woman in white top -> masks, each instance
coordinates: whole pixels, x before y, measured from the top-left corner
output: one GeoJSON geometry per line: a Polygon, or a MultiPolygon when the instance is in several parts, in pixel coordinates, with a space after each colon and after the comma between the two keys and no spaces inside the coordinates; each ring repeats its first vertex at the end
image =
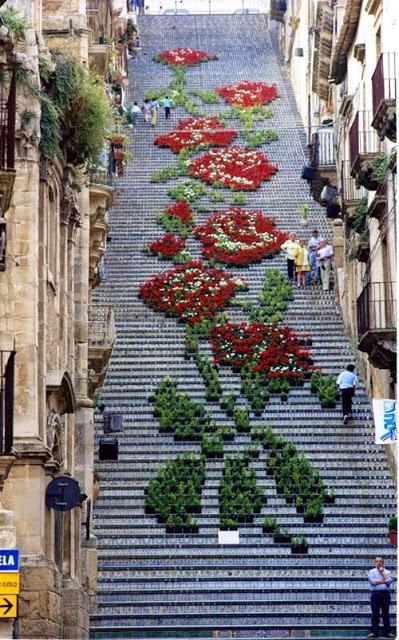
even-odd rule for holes
{"type": "Polygon", "coordinates": [[[299,246],[296,240],[296,234],[292,232],[289,235],[288,239],[282,244],[281,249],[285,252],[287,259],[287,272],[289,280],[293,280],[294,276],[295,260],[296,252],[299,246]]]}

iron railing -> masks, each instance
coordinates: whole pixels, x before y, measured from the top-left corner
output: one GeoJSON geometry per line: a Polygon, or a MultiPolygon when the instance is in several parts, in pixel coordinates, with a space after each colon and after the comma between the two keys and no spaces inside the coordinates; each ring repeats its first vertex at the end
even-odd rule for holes
{"type": "Polygon", "coordinates": [[[396,66],[395,53],[384,52],[380,56],[372,77],[372,91],[373,113],[373,118],[376,114],[381,104],[384,100],[396,100],[396,66]]]}
{"type": "Polygon", "coordinates": [[[3,67],[0,69],[7,79],[0,83],[0,170],[14,169],[15,161],[15,133],[16,111],[16,67],[10,69],[3,67]]]}
{"type": "Polygon", "coordinates": [[[359,296],[357,300],[357,317],[358,333],[360,337],[368,331],[377,330],[395,330],[397,325],[396,310],[396,282],[368,282],[359,296]]]}
{"type": "Polygon", "coordinates": [[[379,143],[376,131],[371,127],[372,117],[372,113],[369,111],[357,111],[349,132],[350,156],[351,166],[353,166],[359,156],[377,153],[379,149],[379,143]]]}
{"type": "Polygon", "coordinates": [[[342,198],[344,202],[357,201],[361,201],[368,193],[365,187],[361,186],[357,189],[355,179],[350,176],[351,161],[347,160],[343,160],[341,164],[341,192],[342,198]]]}
{"type": "Polygon", "coordinates": [[[14,371],[15,351],[0,351],[0,455],[7,454],[11,452],[13,444],[13,425],[14,403],[14,371]]]}
{"type": "Polygon", "coordinates": [[[335,135],[334,129],[331,127],[319,127],[316,132],[312,136],[312,141],[310,147],[310,162],[315,166],[335,166],[336,158],[335,135]]]}
{"type": "Polygon", "coordinates": [[[112,349],[116,337],[114,314],[112,305],[105,305],[94,303],[92,303],[89,308],[89,348],[99,348],[112,349]]]}

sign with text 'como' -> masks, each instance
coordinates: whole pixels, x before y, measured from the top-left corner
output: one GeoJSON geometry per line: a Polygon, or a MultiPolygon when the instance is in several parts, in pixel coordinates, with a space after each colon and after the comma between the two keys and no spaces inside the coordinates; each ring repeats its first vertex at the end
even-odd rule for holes
{"type": "Polygon", "coordinates": [[[19,549],[0,549],[0,572],[6,572],[19,571],[20,563],[20,553],[19,549]]]}

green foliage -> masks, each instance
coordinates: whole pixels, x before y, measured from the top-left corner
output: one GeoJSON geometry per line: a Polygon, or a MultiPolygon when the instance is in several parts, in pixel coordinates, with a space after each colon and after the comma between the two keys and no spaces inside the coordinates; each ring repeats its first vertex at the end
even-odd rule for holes
{"type": "Polygon", "coordinates": [[[172,179],[176,178],[180,176],[177,166],[169,166],[171,167],[166,167],[158,170],[151,175],[150,180],[151,183],[157,183],[166,182],[172,179]]]}
{"type": "Polygon", "coordinates": [[[365,196],[359,203],[356,207],[354,216],[351,227],[358,233],[361,234],[365,230],[367,213],[368,209],[368,200],[365,196]]]}
{"type": "Polygon", "coordinates": [[[392,515],[394,516],[389,517],[388,522],[388,528],[389,532],[397,532],[397,515],[392,515]]]}
{"type": "Polygon", "coordinates": [[[206,388],[206,399],[211,401],[218,400],[222,396],[222,392],[219,380],[218,370],[212,363],[211,359],[206,356],[201,356],[198,351],[195,357],[195,359],[198,369],[204,381],[206,388]]]}
{"type": "Polygon", "coordinates": [[[25,109],[25,110],[21,112],[20,117],[21,128],[25,129],[36,115],[34,111],[25,109]]]}
{"type": "Polygon", "coordinates": [[[249,408],[247,407],[242,408],[236,407],[234,410],[234,416],[236,428],[238,433],[248,432],[250,431],[249,408]]]}
{"type": "Polygon", "coordinates": [[[240,191],[231,195],[230,204],[232,205],[236,205],[241,206],[245,205],[246,199],[245,193],[241,191],[240,191]]]}
{"type": "Polygon", "coordinates": [[[170,378],[167,377],[158,384],[156,392],[154,396],[150,397],[150,401],[154,403],[154,416],[159,419],[160,427],[160,432],[169,432],[174,433],[176,440],[201,440],[204,432],[214,432],[215,428],[208,413],[207,413],[203,404],[194,402],[185,394],[177,392],[177,383],[170,378]]]}
{"type": "Polygon", "coordinates": [[[275,518],[270,516],[266,516],[263,520],[263,526],[264,530],[265,530],[272,533],[277,533],[280,531],[279,527],[275,518]]]}
{"type": "Polygon", "coordinates": [[[39,151],[44,157],[49,159],[53,157],[58,150],[61,138],[60,117],[60,112],[46,93],[42,92],[40,95],[41,112],[40,127],[40,132],[41,136],[39,146],[39,151]]]}
{"type": "Polygon", "coordinates": [[[251,305],[250,309],[250,320],[270,324],[280,322],[283,318],[284,313],[292,296],[292,286],[286,277],[278,269],[272,268],[267,270],[262,290],[258,298],[259,302],[258,306],[251,305]]]}
{"type": "Polygon", "coordinates": [[[231,393],[221,400],[221,407],[225,410],[227,415],[229,416],[233,416],[235,408],[236,398],[235,394],[232,391],[231,393]]]}
{"type": "Polygon", "coordinates": [[[215,433],[209,434],[205,433],[202,440],[201,445],[201,449],[204,456],[208,458],[216,457],[220,457],[223,453],[224,445],[223,436],[221,431],[216,431],[215,433]]]}
{"type": "Polygon", "coordinates": [[[198,183],[193,180],[189,180],[179,184],[169,190],[168,193],[174,200],[185,200],[189,202],[193,202],[207,194],[207,189],[200,183],[198,183]]]}
{"type": "Polygon", "coordinates": [[[376,156],[373,162],[371,178],[381,184],[384,183],[388,173],[388,167],[390,159],[389,154],[385,153],[381,153],[376,156]]]}
{"type": "Polygon", "coordinates": [[[236,118],[242,122],[246,131],[253,129],[254,123],[257,121],[262,121],[271,118],[273,115],[271,108],[263,105],[259,105],[252,107],[243,108],[236,105],[233,105],[230,109],[226,110],[226,118],[236,118]]]}
{"type": "Polygon", "coordinates": [[[242,132],[242,136],[245,142],[245,148],[252,149],[257,148],[265,144],[268,144],[279,139],[277,131],[273,130],[267,130],[263,131],[242,132]]]}
{"type": "Polygon", "coordinates": [[[27,27],[27,23],[24,17],[20,15],[19,11],[11,7],[5,7],[0,10],[0,24],[5,26],[9,31],[17,36],[22,36],[24,31],[27,27]]]}
{"type": "Polygon", "coordinates": [[[266,403],[269,401],[270,395],[268,390],[266,376],[260,372],[254,370],[250,364],[241,367],[241,391],[247,398],[251,405],[252,409],[255,413],[260,413],[264,408],[266,403]]]}
{"type": "Polygon", "coordinates": [[[226,198],[224,193],[222,192],[224,191],[212,191],[210,195],[210,200],[213,202],[224,202],[226,198]]]}
{"type": "Polygon", "coordinates": [[[202,487],[205,480],[205,458],[196,456],[191,453],[186,453],[169,462],[158,470],[156,477],[150,480],[146,494],[146,506],[149,511],[156,514],[160,522],[165,522],[167,526],[192,527],[194,524],[191,514],[200,512],[202,487]]]}
{"type": "Polygon", "coordinates": [[[336,377],[332,374],[325,375],[319,371],[315,371],[312,375],[310,380],[312,393],[317,394],[323,408],[334,408],[339,397],[339,392],[336,383],[336,377]]]}
{"type": "Polygon", "coordinates": [[[206,104],[214,104],[219,102],[220,100],[220,96],[213,91],[211,90],[192,89],[190,93],[195,96],[199,97],[206,104]]]}
{"type": "Polygon", "coordinates": [[[230,458],[226,460],[219,489],[219,496],[221,520],[221,524],[225,526],[237,526],[239,522],[252,522],[254,512],[260,510],[263,502],[263,492],[257,485],[255,472],[249,469],[250,458],[246,455],[230,458]]]}

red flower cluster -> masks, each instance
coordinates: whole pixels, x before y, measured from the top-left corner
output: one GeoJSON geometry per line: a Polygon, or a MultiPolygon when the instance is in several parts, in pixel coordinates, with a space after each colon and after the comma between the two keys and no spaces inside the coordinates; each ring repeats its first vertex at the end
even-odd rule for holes
{"type": "Polygon", "coordinates": [[[262,181],[268,180],[278,169],[277,165],[271,164],[268,160],[266,155],[261,152],[237,147],[229,147],[222,149],[212,149],[201,156],[192,160],[188,166],[188,172],[190,176],[201,179],[209,184],[220,183],[234,190],[241,190],[245,191],[254,190],[260,187],[262,181]]]}
{"type": "Polygon", "coordinates": [[[177,202],[173,205],[169,207],[164,209],[162,215],[166,215],[172,218],[177,218],[184,224],[188,225],[193,222],[193,213],[189,205],[186,200],[182,200],[177,202]]]}
{"type": "Polygon", "coordinates": [[[201,50],[197,50],[186,47],[185,48],[181,47],[170,50],[163,51],[156,55],[156,59],[157,59],[171,65],[181,65],[192,66],[204,62],[217,59],[216,54],[211,54],[201,50]]]}
{"type": "Polygon", "coordinates": [[[178,153],[180,150],[200,147],[221,146],[227,146],[238,134],[236,131],[225,128],[219,121],[217,117],[211,117],[209,118],[189,118],[182,120],[174,130],[165,135],[160,135],[155,138],[154,143],[161,147],[169,147],[174,153],[178,153]]]}
{"type": "Polygon", "coordinates": [[[205,318],[211,318],[222,308],[227,304],[237,289],[246,287],[245,282],[221,270],[205,267],[201,261],[192,261],[167,271],[153,276],[141,286],[139,294],[149,305],[170,315],[175,316],[193,324],[205,318]]]}
{"type": "Polygon", "coordinates": [[[215,327],[212,331],[211,338],[215,364],[219,363],[240,368],[246,364],[250,364],[254,370],[264,372],[268,379],[277,378],[302,379],[305,371],[314,370],[310,363],[310,351],[298,343],[299,336],[289,328],[276,325],[268,325],[254,322],[237,324],[231,323],[215,327]]]}
{"type": "Polygon", "coordinates": [[[168,257],[173,257],[178,253],[185,248],[186,243],[184,239],[178,238],[170,233],[166,233],[163,237],[159,239],[154,241],[150,244],[146,245],[151,253],[155,255],[167,258],[168,257]]]}
{"type": "Polygon", "coordinates": [[[231,85],[216,88],[215,92],[222,96],[226,102],[245,108],[266,104],[278,97],[277,87],[274,85],[267,85],[266,83],[262,82],[241,81],[241,82],[231,85]]]}
{"type": "Polygon", "coordinates": [[[261,211],[246,211],[238,207],[234,207],[227,211],[214,212],[208,219],[204,225],[195,228],[194,232],[203,245],[203,252],[207,258],[211,258],[220,262],[239,265],[246,265],[254,261],[259,261],[267,255],[272,255],[278,251],[288,235],[276,229],[274,222],[271,218],[265,217],[261,211]]]}

